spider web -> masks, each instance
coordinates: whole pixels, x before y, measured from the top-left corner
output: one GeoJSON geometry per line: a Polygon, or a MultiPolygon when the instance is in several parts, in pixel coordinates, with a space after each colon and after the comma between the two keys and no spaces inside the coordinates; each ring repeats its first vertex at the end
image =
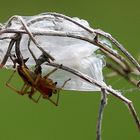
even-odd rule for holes
{"type": "MultiPolygon", "coordinates": [[[[123,94],[128,93],[132,93],[140,91],[140,89],[134,86],[127,82],[124,78],[117,75],[117,78],[113,78],[116,80],[112,80],[110,84],[112,87],[123,94]],[[127,84],[122,83],[124,82],[127,84]]],[[[139,76],[138,77],[137,75],[136,80],[139,81],[139,76]]],[[[108,81],[110,80],[109,78],[108,81]]]]}

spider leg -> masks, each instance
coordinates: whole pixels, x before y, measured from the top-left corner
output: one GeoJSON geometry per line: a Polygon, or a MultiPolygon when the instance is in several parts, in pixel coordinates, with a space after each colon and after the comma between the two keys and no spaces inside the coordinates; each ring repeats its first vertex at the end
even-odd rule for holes
{"type": "Polygon", "coordinates": [[[21,89],[22,90],[18,90],[10,84],[11,81],[16,71],[14,71],[6,83],[7,88],[8,87],[17,93],[21,95],[22,95],[26,94],[28,89],[29,89],[29,84],[28,86],[25,82],[24,84],[21,89]]]}
{"type": "Polygon", "coordinates": [[[8,80],[7,79],[6,85],[8,85],[11,81],[16,72],[16,70],[14,70],[12,74],[8,80]]]}
{"type": "MultiPolygon", "coordinates": [[[[7,88],[8,87],[17,93],[21,95],[28,94],[28,97],[36,103],[38,103],[39,100],[41,96],[41,93],[40,96],[36,99],[35,99],[32,97],[36,91],[34,87],[32,87],[29,85],[25,83],[24,84],[21,89],[22,90],[18,90],[14,87],[10,85],[10,83],[16,71],[14,71],[6,83],[7,88]],[[31,87],[31,91],[28,91],[30,87],[31,87]]],[[[38,77],[35,82],[35,85],[38,80],[38,77]]]]}
{"type": "Polygon", "coordinates": [[[31,91],[27,92],[29,94],[28,97],[33,101],[36,103],[38,103],[39,100],[42,95],[40,94],[38,98],[36,99],[33,98],[33,94],[34,95],[36,91],[34,87],[31,87],[31,91]]]}
{"type": "Polygon", "coordinates": [[[68,79],[68,80],[66,80],[60,88],[56,88],[55,90],[55,87],[53,93],[55,93],[56,91],[57,97],[55,101],[53,100],[49,97],[47,96],[49,95],[44,95],[43,98],[47,99],[56,106],[58,106],[59,102],[59,95],[61,94],[59,94],[62,89],[66,84],[66,83],[70,80],[72,79],[68,79]]]}
{"type": "MultiPolygon", "coordinates": [[[[42,97],[48,100],[56,106],[58,106],[58,100],[57,101],[53,101],[50,97],[46,96],[44,96],[42,97]]],[[[56,98],[58,99],[58,97],[56,98]]]]}
{"type": "Polygon", "coordinates": [[[58,106],[59,97],[59,93],[58,91],[56,101],[52,100],[54,99],[50,99],[52,98],[47,95],[43,95],[43,98],[48,100],[53,104],[56,106],[58,106]]]}
{"type": "Polygon", "coordinates": [[[71,80],[71,78],[70,78],[66,80],[60,88],[60,90],[62,90],[66,84],[67,82],[71,80]]]}
{"type": "Polygon", "coordinates": [[[58,68],[54,68],[54,69],[44,76],[43,78],[46,79],[52,74],[56,71],[58,70],[58,68]]]}
{"type": "Polygon", "coordinates": [[[27,93],[27,90],[31,87],[27,84],[25,82],[20,91],[21,95],[23,95],[27,93]]]}
{"type": "Polygon", "coordinates": [[[60,94],[59,94],[62,89],[63,89],[67,82],[71,80],[72,79],[69,79],[65,81],[61,87],[57,89],[57,95],[56,104],[58,107],[59,101],[60,94]]]}
{"type": "Polygon", "coordinates": [[[127,104],[128,107],[133,117],[133,119],[134,119],[139,130],[140,132],[140,122],[137,114],[133,104],[131,100],[128,99],[121,94],[119,94],[116,92],[112,92],[110,91],[111,94],[116,97],[122,101],[126,104],[127,104]]]}
{"type": "MultiPolygon", "coordinates": [[[[63,66],[61,65],[63,64],[59,65],[59,66],[55,68],[46,75],[42,78],[45,78],[46,79],[52,74],[59,69],[59,67],[63,66]]],[[[68,82],[70,80],[69,78],[68,82]]],[[[67,80],[66,79],[66,81],[67,81],[67,80]]],[[[64,81],[64,83],[65,83],[65,82],[64,81]]]]}

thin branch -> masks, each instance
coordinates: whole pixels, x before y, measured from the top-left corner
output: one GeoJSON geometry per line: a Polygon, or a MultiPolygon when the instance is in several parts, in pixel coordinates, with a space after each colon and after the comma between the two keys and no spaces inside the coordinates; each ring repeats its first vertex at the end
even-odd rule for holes
{"type": "Polygon", "coordinates": [[[14,19],[18,19],[16,20],[20,21],[21,25],[22,25],[20,29],[25,29],[26,32],[29,36],[38,49],[39,49],[43,52],[41,53],[45,53],[43,54],[45,55],[53,61],[55,60],[51,55],[42,49],[42,48],[38,43],[33,36],[32,32],[31,32],[29,27],[28,27],[26,23],[22,17],[23,16],[15,16],[11,17],[8,21],[6,27],[5,25],[5,29],[8,25],[9,27],[9,25],[12,21],[14,19]]]}
{"type": "Polygon", "coordinates": [[[52,15],[56,17],[60,17],[64,19],[72,22],[84,29],[90,33],[95,34],[95,33],[99,35],[101,35],[107,38],[118,48],[123,52],[126,56],[134,65],[135,67],[136,65],[136,67],[140,72],[140,66],[136,59],[123,47],[123,45],[121,44],[113,37],[108,33],[105,32],[99,29],[93,29],[82,24],[76,21],[72,18],[69,17],[62,14],[52,12],[48,12],[46,13],[41,14],[44,15],[52,15]]]}
{"type": "Polygon", "coordinates": [[[0,65],[0,68],[2,68],[5,64],[6,63],[8,58],[10,55],[10,53],[12,49],[14,44],[15,44],[15,40],[13,39],[12,39],[9,44],[7,51],[0,65]]]}
{"type": "Polygon", "coordinates": [[[109,86],[108,87],[105,83],[101,83],[101,82],[94,79],[82,73],[81,72],[70,68],[56,63],[46,63],[46,65],[47,65],[59,68],[60,69],[67,71],[75,75],[76,75],[86,81],[90,83],[95,85],[101,89],[105,89],[107,93],[110,93],[117,98],[127,104],[133,117],[133,119],[134,119],[139,130],[140,132],[140,122],[136,112],[132,103],[132,101],[123,96],[121,93],[113,89],[109,86]]]}
{"type": "Polygon", "coordinates": [[[78,22],[72,18],[64,15],[62,14],[57,13],[53,12],[48,12],[40,14],[41,16],[40,18],[38,14],[38,18],[37,16],[35,19],[29,21],[27,25],[29,25],[29,26],[35,22],[39,21],[46,18],[46,19],[50,18],[45,16],[47,15],[48,17],[50,15],[51,16],[55,16],[53,17],[58,18],[59,17],[63,19],[71,22],[84,29],[90,33],[95,35],[94,31],[93,33],[94,29],[91,28],[84,25],[79,22],[78,22]]]}
{"type": "Polygon", "coordinates": [[[105,107],[105,106],[107,103],[107,96],[106,98],[107,94],[105,90],[105,89],[102,89],[101,92],[102,92],[101,97],[102,95],[99,108],[98,116],[97,125],[97,131],[96,136],[97,134],[96,139],[97,140],[101,140],[101,137],[102,125],[103,111],[105,107]]]}
{"type": "Polygon", "coordinates": [[[109,58],[115,63],[120,66],[123,70],[125,72],[129,73],[133,71],[131,67],[128,62],[126,64],[126,61],[123,61],[123,62],[119,59],[113,55],[106,51],[100,48],[100,49],[103,53],[104,54],[108,57],[106,58],[109,58]]]}
{"type": "MultiPolygon", "coordinates": [[[[44,19],[48,20],[49,16],[48,18],[49,14],[50,16],[54,16],[55,18],[59,17],[63,19],[67,20],[75,24],[84,29],[95,36],[95,34],[104,36],[104,37],[108,38],[111,42],[115,44],[115,46],[121,50],[131,62],[135,65],[138,70],[140,70],[140,66],[139,64],[127,50],[114,38],[110,35],[110,34],[98,29],[93,29],[84,25],[79,22],[78,22],[72,18],[69,17],[62,14],[51,12],[46,12],[48,13],[44,13],[37,16],[27,22],[27,26],[29,26],[34,23],[38,21],[40,21],[44,19]]],[[[8,20],[11,21],[13,17],[10,19],[8,20]]]]}
{"type": "Polygon", "coordinates": [[[121,44],[113,37],[108,33],[105,32],[99,29],[98,29],[94,31],[96,34],[101,35],[105,37],[110,40],[113,44],[123,52],[130,61],[131,62],[135,65],[133,66],[137,66],[136,67],[140,72],[140,66],[138,62],[126,49],[127,48],[123,48],[125,47],[121,44]]]}
{"type": "MultiPolygon", "coordinates": [[[[107,47],[99,42],[94,40],[92,37],[91,39],[81,35],[77,34],[74,32],[68,32],[60,31],[44,30],[46,31],[42,30],[36,30],[32,29],[32,34],[35,35],[41,35],[52,36],[67,37],[78,39],[88,42],[99,47],[100,47],[103,52],[108,52],[106,53],[110,54],[118,59],[124,64],[126,68],[128,68],[127,72],[128,70],[129,72],[130,67],[128,62],[126,61],[124,57],[123,57],[119,54],[113,51],[111,48],[107,47]]],[[[23,30],[9,29],[3,29],[5,30],[1,30],[0,33],[0,34],[3,33],[18,33],[27,34],[27,32],[23,30]]]]}
{"type": "MultiPolygon", "coordinates": [[[[64,37],[68,37],[78,39],[89,42],[90,43],[99,47],[100,47],[100,50],[111,59],[113,60],[113,62],[117,63],[124,72],[120,74],[120,72],[118,73],[126,79],[131,83],[135,85],[136,87],[137,85],[137,81],[135,79],[131,78],[129,78],[130,76],[128,78],[128,73],[132,73],[133,71],[130,65],[126,60],[126,59],[119,54],[112,50],[111,48],[107,47],[99,42],[97,41],[99,40],[93,39],[95,40],[91,39],[90,39],[84,36],[79,35],[74,32],[55,31],[49,30],[38,30],[32,29],[32,33],[34,36],[37,35],[55,36],[64,37]]],[[[28,33],[24,30],[8,29],[4,29],[0,31],[0,33],[17,33],[26,34],[28,33]]],[[[119,67],[118,68],[119,70],[119,67]]]]}

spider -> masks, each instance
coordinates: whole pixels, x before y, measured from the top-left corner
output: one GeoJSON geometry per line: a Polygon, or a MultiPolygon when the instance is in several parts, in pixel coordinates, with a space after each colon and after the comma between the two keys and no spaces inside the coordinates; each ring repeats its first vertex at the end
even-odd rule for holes
{"type": "Polygon", "coordinates": [[[13,62],[14,66],[13,66],[14,68],[16,67],[16,70],[12,74],[6,83],[6,86],[10,88],[16,92],[17,93],[21,95],[28,94],[28,97],[36,103],[38,102],[41,96],[45,99],[47,99],[52,103],[57,106],[58,105],[59,97],[59,93],[70,79],[66,80],[61,87],[57,87],[57,82],[53,82],[53,80],[49,78],[50,75],[55,72],[58,68],[55,68],[50,72],[44,76],[42,78],[41,71],[41,67],[39,64],[37,67],[35,71],[36,72],[29,70],[25,63],[29,59],[23,59],[22,55],[20,54],[19,43],[20,40],[17,40],[16,43],[16,52],[17,58],[16,60],[14,55],[10,55],[10,57],[13,62]],[[12,86],[11,85],[10,83],[14,75],[17,70],[19,75],[22,79],[24,83],[24,84],[21,89],[22,90],[18,90],[12,86]],[[36,99],[33,98],[33,94],[34,95],[37,90],[40,94],[40,96],[36,99]],[[53,94],[57,94],[57,98],[56,101],[52,100],[51,97],[53,94]],[[18,64],[17,68],[16,65],[17,62],[18,64]],[[14,60],[13,58],[14,56],[14,60]]]}

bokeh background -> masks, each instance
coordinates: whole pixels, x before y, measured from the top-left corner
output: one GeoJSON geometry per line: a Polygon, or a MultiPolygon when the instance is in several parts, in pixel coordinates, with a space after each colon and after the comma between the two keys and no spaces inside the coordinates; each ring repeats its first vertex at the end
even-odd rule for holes
{"type": "MultiPolygon", "coordinates": [[[[62,91],[59,106],[57,107],[53,106],[50,102],[43,100],[36,104],[29,100],[27,96],[19,96],[5,86],[5,81],[9,78],[11,71],[4,69],[0,71],[0,140],[46,140],[44,139],[53,140],[96,140],[96,125],[100,96],[99,92],[91,94],[78,92],[72,92],[62,91]]],[[[96,28],[100,28],[114,35],[137,59],[140,54],[139,34],[140,32],[140,0],[135,0],[131,1],[127,0],[115,0],[117,1],[109,0],[60,0],[26,0],[22,1],[18,0],[9,0],[5,1],[1,0],[0,5],[0,22],[5,22],[13,15],[33,15],[50,11],[65,14],[69,16],[82,18],[88,20],[91,26],[96,28]]],[[[126,106],[120,101],[112,96],[108,96],[108,104],[105,109],[102,128],[102,136],[103,140],[140,140],[140,134],[126,106]]],[[[130,87],[122,78],[118,77],[114,80],[110,79],[108,81],[110,85],[117,89],[122,89],[125,96],[132,100],[140,118],[140,92],[134,88],[130,87]]],[[[16,85],[21,81],[15,79],[16,80],[12,83],[16,85]]]]}

